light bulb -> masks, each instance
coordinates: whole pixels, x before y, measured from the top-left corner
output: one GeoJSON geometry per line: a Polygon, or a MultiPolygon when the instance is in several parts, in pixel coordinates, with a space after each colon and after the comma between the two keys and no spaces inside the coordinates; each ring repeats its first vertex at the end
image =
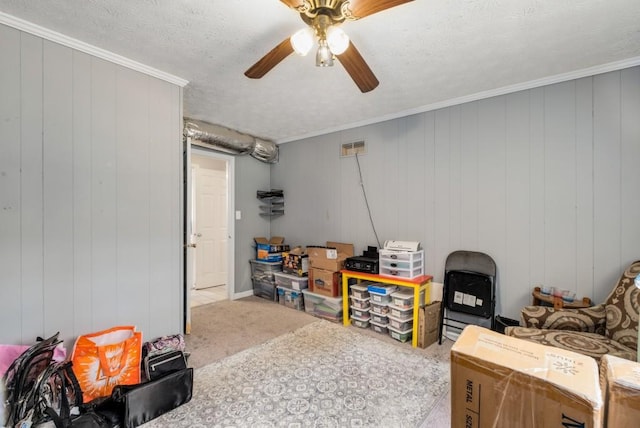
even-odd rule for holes
{"type": "Polygon", "coordinates": [[[340,28],[336,26],[330,26],[326,31],[326,39],[329,47],[332,53],[336,55],[340,55],[348,48],[349,44],[349,38],[344,31],[340,28]]]}
{"type": "Polygon", "coordinates": [[[333,55],[327,44],[326,40],[319,40],[319,47],[316,54],[316,66],[323,67],[333,66],[333,55]]]}
{"type": "Polygon", "coordinates": [[[301,56],[305,56],[311,49],[313,45],[314,41],[314,36],[313,31],[309,26],[300,30],[293,34],[290,38],[291,44],[295,52],[301,56]]]}

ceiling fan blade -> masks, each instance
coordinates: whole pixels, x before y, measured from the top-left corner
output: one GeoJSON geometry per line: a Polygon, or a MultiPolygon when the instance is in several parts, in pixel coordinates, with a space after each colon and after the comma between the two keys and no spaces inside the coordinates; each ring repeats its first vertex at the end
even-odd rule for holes
{"type": "Polygon", "coordinates": [[[359,19],[384,10],[409,2],[414,0],[350,0],[348,8],[351,12],[354,18],[359,19]]]}
{"type": "Polygon", "coordinates": [[[285,58],[294,52],[294,50],[288,37],[279,44],[253,65],[244,73],[246,77],[257,79],[262,77],[285,58]]]}
{"type": "Polygon", "coordinates": [[[368,92],[374,89],[378,86],[379,82],[353,43],[350,41],[349,46],[345,52],[337,56],[337,58],[363,93],[368,92]]]}
{"type": "Polygon", "coordinates": [[[285,4],[289,7],[295,9],[299,8],[298,7],[303,5],[303,0],[280,0],[281,2],[285,4]]]}

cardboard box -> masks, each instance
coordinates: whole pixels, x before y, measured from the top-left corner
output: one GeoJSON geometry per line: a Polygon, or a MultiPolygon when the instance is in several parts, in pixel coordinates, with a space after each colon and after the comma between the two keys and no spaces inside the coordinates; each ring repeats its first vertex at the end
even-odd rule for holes
{"type": "Polygon", "coordinates": [[[307,246],[307,253],[309,254],[310,266],[311,268],[322,269],[329,271],[336,272],[342,270],[344,266],[345,259],[354,255],[354,248],[352,244],[339,243],[328,241],[326,247],[316,246],[307,246]]]}
{"type": "Polygon", "coordinates": [[[312,292],[331,297],[337,297],[342,295],[341,278],[341,273],[329,271],[323,269],[311,268],[309,272],[309,287],[312,292]]]}
{"type": "Polygon", "coordinates": [[[509,428],[570,427],[599,428],[603,426],[604,407],[599,380],[597,362],[592,358],[584,355],[507,336],[479,326],[469,325],[463,331],[451,349],[451,428],[473,428],[486,427],[509,428]]]}
{"type": "Polygon", "coordinates": [[[606,422],[605,426],[612,427],[637,427],[640,423],[640,363],[605,354],[600,361],[600,377],[601,387],[604,392],[605,400],[605,418],[606,422]]]}
{"type": "Polygon", "coordinates": [[[434,343],[438,340],[438,331],[440,324],[440,314],[441,302],[435,302],[433,303],[419,308],[418,331],[418,347],[425,348],[434,343]]]}
{"type": "Polygon", "coordinates": [[[299,276],[308,276],[309,264],[308,254],[300,247],[296,247],[290,251],[282,253],[283,261],[283,272],[286,273],[299,276]]]}
{"type": "Polygon", "coordinates": [[[254,240],[256,248],[256,260],[271,262],[282,262],[282,251],[289,251],[289,245],[283,244],[284,240],[284,237],[273,237],[269,239],[262,237],[254,237],[254,240]]]}

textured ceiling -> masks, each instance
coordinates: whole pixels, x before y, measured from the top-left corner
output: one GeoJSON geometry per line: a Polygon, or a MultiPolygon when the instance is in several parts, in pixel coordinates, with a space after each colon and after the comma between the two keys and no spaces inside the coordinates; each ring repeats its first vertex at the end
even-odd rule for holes
{"type": "Polygon", "coordinates": [[[579,70],[640,57],[640,0],[416,0],[342,26],[378,78],[380,85],[371,92],[362,94],[339,63],[331,68],[315,68],[313,54],[303,58],[292,54],[260,80],[247,79],[242,73],[277,44],[304,25],[296,12],[275,0],[0,0],[0,11],[187,80],[184,102],[184,115],[280,142],[415,112],[446,101],[579,70]]]}

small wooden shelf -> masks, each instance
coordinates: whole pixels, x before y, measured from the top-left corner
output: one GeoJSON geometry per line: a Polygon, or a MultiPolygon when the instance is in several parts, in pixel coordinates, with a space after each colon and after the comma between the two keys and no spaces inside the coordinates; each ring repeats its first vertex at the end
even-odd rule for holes
{"type": "Polygon", "coordinates": [[[560,309],[564,308],[573,309],[586,308],[592,306],[591,299],[587,297],[584,297],[580,300],[575,300],[572,302],[566,302],[560,297],[541,293],[541,287],[535,287],[532,293],[533,300],[532,304],[535,306],[539,305],[543,302],[550,304],[556,309],[560,309]]]}

